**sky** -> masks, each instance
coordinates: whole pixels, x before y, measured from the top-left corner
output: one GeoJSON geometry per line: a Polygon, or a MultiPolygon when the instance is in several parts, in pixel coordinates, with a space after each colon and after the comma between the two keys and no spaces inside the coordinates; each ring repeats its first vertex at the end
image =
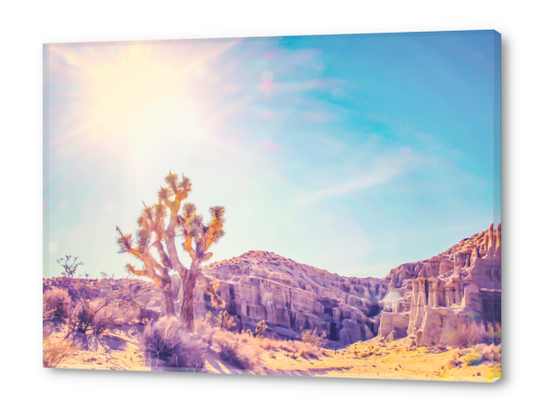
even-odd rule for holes
{"type": "MultiPolygon", "coordinates": [[[[142,205],[156,203],[157,193],[167,172],[187,175],[194,185],[189,199],[207,219],[209,206],[226,206],[225,236],[212,249],[212,262],[231,258],[252,250],[264,250],[344,276],[382,277],[399,264],[430,258],[470,235],[479,233],[500,220],[500,36],[491,30],[460,32],[311,36],[234,39],[60,44],[44,45],[44,277],[60,276],[61,268],[56,260],[66,255],[77,256],[84,264],[79,271],[97,278],[102,271],[116,277],[125,276],[124,264],[137,262],[117,253],[115,226],[133,234],[142,205]]],[[[182,261],[188,265],[189,255],[183,252],[182,261]]]]}

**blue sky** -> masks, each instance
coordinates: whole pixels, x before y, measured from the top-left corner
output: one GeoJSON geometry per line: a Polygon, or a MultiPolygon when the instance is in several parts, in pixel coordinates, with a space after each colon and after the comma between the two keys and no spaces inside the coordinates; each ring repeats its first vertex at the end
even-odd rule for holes
{"type": "Polygon", "coordinates": [[[104,43],[46,45],[44,52],[44,152],[44,235],[45,277],[61,274],[56,259],[66,254],[77,255],[84,261],[83,271],[97,277],[101,270],[120,277],[129,258],[116,254],[115,225],[131,233],[143,201],[152,204],[168,170],[191,177],[194,190],[189,199],[203,212],[215,205],[226,206],[226,236],[213,248],[213,261],[231,258],[250,250],[265,250],[345,276],[384,276],[398,264],[432,257],[468,236],[488,228],[491,222],[500,220],[499,181],[498,143],[500,116],[500,39],[493,31],[320,36],[156,42],[104,43]]]}

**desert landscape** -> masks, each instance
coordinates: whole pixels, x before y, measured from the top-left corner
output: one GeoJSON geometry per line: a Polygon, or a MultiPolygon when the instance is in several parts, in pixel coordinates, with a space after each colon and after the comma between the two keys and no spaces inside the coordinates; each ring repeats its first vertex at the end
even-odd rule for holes
{"type": "Polygon", "coordinates": [[[457,32],[366,34],[127,42],[57,43],[44,45],[44,120],[43,367],[52,368],[359,378],[492,382],[501,376],[501,268],[499,94],[494,91],[500,80],[500,34],[490,30],[457,32]]]}
{"type": "Polygon", "coordinates": [[[144,265],[142,271],[127,263],[128,277],[116,280],[102,272],[101,279],[89,279],[77,274],[82,262],[70,256],[57,260],[63,269],[62,276],[43,279],[44,366],[59,368],[281,375],[386,379],[442,380],[492,382],[501,374],[500,317],[501,269],[501,226],[468,237],[438,255],[422,261],[407,263],[393,269],[383,279],[345,277],[312,267],[266,251],[250,251],[238,257],[205,265],[211,254],[207,250],[223,236],[224,207],[210,208],[211,220],[207,225],[192,203],[181,204],[191,190],[190,180],[169,173],[165,180],[168,186],[160,190],[157,203],[142,210],[135,239],[117,228],[119,252],[133,256],[144,265]],[[183,239],[182,248],[193,258],[190,267],[185,267],[180,261],[175,241],[176,237],[183,239]]]}

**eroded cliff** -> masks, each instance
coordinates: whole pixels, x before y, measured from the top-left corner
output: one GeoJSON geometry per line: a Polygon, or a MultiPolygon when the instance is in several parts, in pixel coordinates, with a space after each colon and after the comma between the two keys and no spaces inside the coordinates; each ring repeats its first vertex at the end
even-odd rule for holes
{"type": "Polygon", "coordinates": [[[446,334],[464,330],[474,323],[488,325],[500,322],[501,272],[501,224],[495,230],[492,224],[488,230],[463,240],[441,254],[427,260],[402,265],[392,270],[384,279],[388,286],[388,292],[383,300],[384,304],[379,331],[379,336],[392,340],[396,337],[412,336],[419,345],[434,345],[442,342],[446,334]]]}

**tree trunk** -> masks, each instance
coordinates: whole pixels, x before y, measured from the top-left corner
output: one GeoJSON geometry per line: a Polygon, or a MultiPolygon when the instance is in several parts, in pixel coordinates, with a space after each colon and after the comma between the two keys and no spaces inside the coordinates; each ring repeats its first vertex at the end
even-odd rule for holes
{"type": "Polygon", "coordinates": [[[175,316],[174,298],[172,290],[171,281],[170,279],[162,279],[162,288],[164,299],[165,308],[166,316],[175,316]]]}
{"type": "Polygon", "coordinates": [[[183,296],[180,317],[186,331],[192,333],[194,330],[194,291],[199,270],[199,264],[192,263],[191,267],[185,282],[183,282],[183,296]]]}

